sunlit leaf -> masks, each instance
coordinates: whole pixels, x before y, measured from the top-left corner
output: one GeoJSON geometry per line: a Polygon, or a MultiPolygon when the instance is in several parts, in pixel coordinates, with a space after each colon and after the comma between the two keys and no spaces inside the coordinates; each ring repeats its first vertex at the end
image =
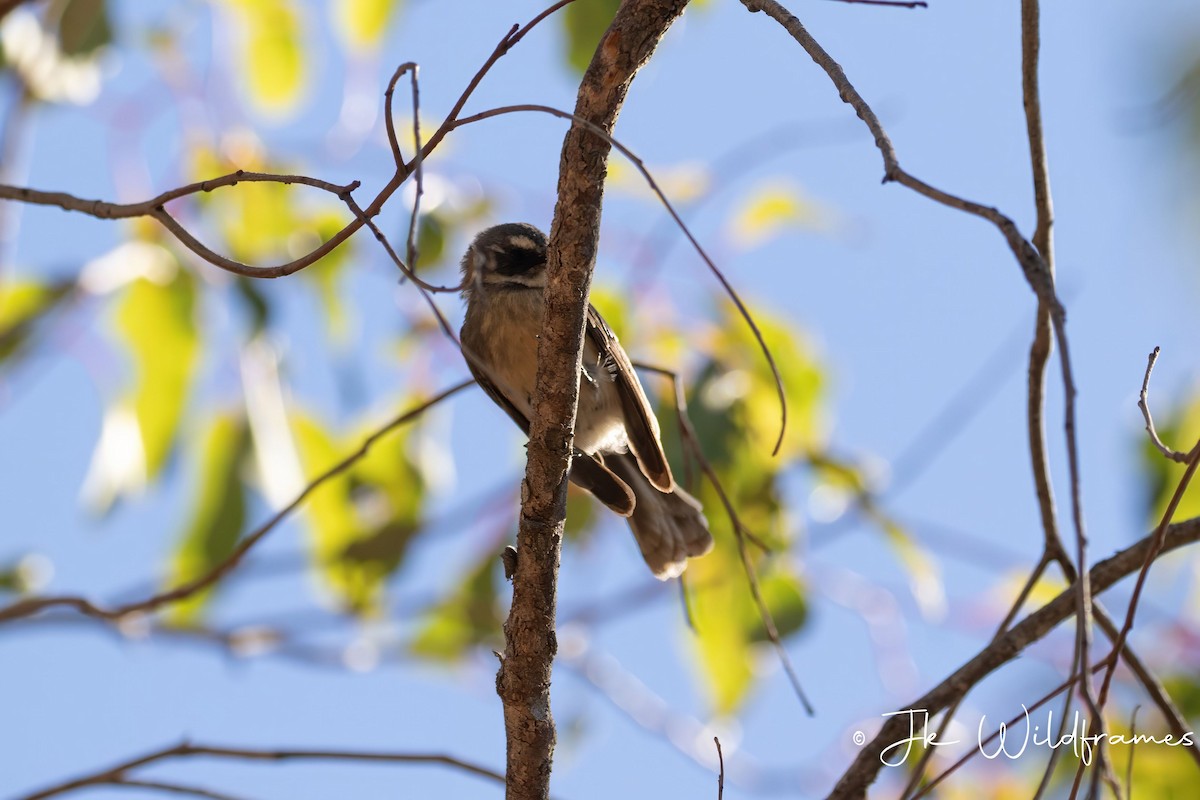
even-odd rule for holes
{"type": "Polygon", "coordinates": [[[449,226],[448,221],[443,214],[433,212],[422,216],[419,222],[416,243],[419,261],[416,266],[425,267],[433,265],[441,261],[445,257],[447,233],[449,226]]]}
{"type": "MultiPolygon", "coordinates": [[[[695,661],[715,714],[730,714],[740,706],[751,689],[756,675],[755,662],[760,655],[760,644],[768,640],[765,623],[751,592],[732,534],[724,534],[718,505],[710,505],[710,524],[717,526],[716,547],[708,556],[690,562],[687,575],[692,616],[696,629],[693,646],[699,656],[695,661]]],[[[760,576],[759,589],[782,638],[799,630],[807,619],[807,603],[803,584],[781,563],[767,564],[753,554],[760,576]]],[[[702,492],[702,500],[716,503],[712,492],[702,492]]]]}
{"type": "Polygon", "coordinates": [[[828,226],[827,216],[818,205],[809,199],[796,187],[784,184],[770,183],[756,188],[746,197],[734,213],[731,223],[731,232],[735,242],[744,247],[756,246],[788,229],[821,228],[828,226]]]}
{"type": "MultiPolygon", "coordinates": [[[[353,252],[353,242],[346,242],[300,273],[303,279],[313,284],[318,292],[326,315],[327,327],[331,339],[340,342],[345,342],[350,329],[342,297],[342,283],[353,252]]],[[[289,257],[296,258],[314,250],[323,242],[333,237],[345,224],[340,214],[331,207],[309,215],[303,215],[297,222],[302,235],[293,235],[289,257]]]]}
{"type": "Polygon", "coordinates": [[[572,484],[568,487],[567,512],[564,529],[565,538],[578,542],[585,541],[601,519],[599,503],[589,494],[572,484]]]}
{"type": "Polygon", "coordinates": [[[1189,720],[1200,720],[1200,677],[1192,673],[1182,673],[1163,677],[1162,682],[1164,686],[1184,717],[1189,720]]]}
{"type": "Polygon", "coordinates": [[[630,333],[629,313],[626,294],[618,291],[612,287],[603,285],[593,285],[590,291],[590,301],[620,340],[630,333]]]}
{"type": "Polygon", "coordinates": [[[71,282],[43,283],[30,280],[10,279],[0,284],[0,363],[18,354],[27,343],[36,323],[68,297],[72,289],[71,282]]]}
{"type": "Polygon", "coordinates": [[[47,584],[53,573],[53,565],[46,557],[35,553],[29,553],[17,559],[0,563],[0,593],[15,593],[22,594],[38,592],[47,584]]]}
{"type": "MultiPolygon", "coordinates": [[[[745,530],[774,551],[785,553],[798,528],[795,520],[788,516],[781,492],[781,471],[790,463],[817,451],[824,436],[820,415],[822,372],[798,328],[759,312],[756,316],[763,333],[775,352],[791,405],[790,427],[780,457],[771,457],[771,447],[778,430],[778,400],[771,376],[751,335],[727,307],[723,309],[720,325],[701,349],[709,357],[687,385],[687,410],[703,452],[716,473],[745,530]]],[[[712,553],[689,564],[688,583],[692,590],[692,610],[697,629],[697,663],[713,707],[719,713],[732,713],[746,697],[755,676],[754,660],[766,633],[766,625],[751,593],[732,524],[717,493],[708,481],[701,478],[693,490],[702,503],[716,543],[712,553]]],[[[807,618],[806,591],[797,577],[787,569],[785,557],[764,558],[758,545],[747,543],[747,553],[760,577],[760,591],[783,637],[799,629],[807,618]]],[[[664,444],[678,481],[686,476],[683,444],[674,422],[675,411],[660,405],[664,444]]]]}
{"type": "MultiPolygon", "coordinates": [[[[1132,752],[1131,797],[1150,798],[1157,800],[1188,800],[1196,796],[1196,766],[1188,751],[1188,747],[1179,745],[1180,737],[1171,737],[1172,745],[1165,742],[1170,733],[1160,729],[1148,729],[1141,721],[1146,715],[1139,715],[1139,725],[1136,731],[1110,724],[1105,730],[1108,734],[1109,756],[1116,772],[1124,776],[1132,752]]],[[[1068,785],[1074,774],[1073,767],[1068,775],[1063,775],[1063,784],[1068,785]]],[[[1189,741],[1194,743],[1198,740],[1193,732],[1189,741]]]]}
{"type": "MultiPolygon", "coordinates": [[[[1153,445],[1144,433],[1139,432],[1144,474],[1148,481],[1148,526],[1153,527],[1158,525],[1185,471],[1185,465],[1166,459],[1153,445]]],[[[1200,437],[1200,393],[1169,411],[1155,413],[1155,426],[1163,442],[1169,447],[1186,452],[1192,448],[1200,437]]],[[[1200,516],[1200,480],[1193,480],[1185,492],[1174,514],[1175,522],[1200,516]]]]}
{"type": "Polygon", "coordinates": [[[334,0],[332,7],[337,30],[348,50],[353,52],[363,49],[374,49],[378,47],[389,25],[403,6],[402,0],[334,0]]]}
{"type": "MultiPolygon", "coordinates": [[[[797,575],[778,567],[774,567],[760,579],[760,591],[762,599],[770,610],[778,634],[782,639],[801,629],[808,620],[808,607],[806,589],[797,575]]],[[[752,614],[746,621],[751,641],[760,642],[769,641],[768,631],[756,605],[752,614]]]]}
{"type": "Polygon", "coordinates": [[[300,11],[295,5],[284,0],[226,0],[235,11],[241,28],[239,32],[241,65],[238,73],[243,79],[251,101],[263,111],[275,114],[288,112],[299,99],[307,77],[308,46],[304,40],[300,11]]]}
{"type": "MultiPolygon", "coordinates": [[[[724,369],[706,389],[706,398],[716,408],[724,406],[734,412],[739,427],[749,434],[751,447],[768,458],[779,431],[780,413],[778,395],[770,370],[752,333],[731,304],[722,305],[719,331],[714,338],[712,352],[724,369]]],[[[821,412],[824,379],[823,371],[803,330],[758,308],[753,308],[752,313],[762,335],[772,353],[781,377],[788,407],[787,431],[778,458],[783,459],[822,448],[826,433],[821,412]]]]}
{"type": "MultiPolygon", "coordinates": [[[[228,557],[235,547],[242,532],[246,516],[246,499],[242,479],[242,470],[249,446],[249,432],[243,417],[233,414],[223,414],[213,420],[204,437],[198,460],[197,492],[192,504],[189,522],[172,559],[168,586],[174,587],[204,575],[228,557]]],[[[211,590],[204,590],[171,607],[171,619],[177,624],[188,625],[198,619],[210,597],[211,590]]]]}
{"type": "Polygon", "coordinates": [[[56,11],[60,11],[59,24],[59,32],[62,51],[68,56],[77,56],[86,55],[112,41],[112,30],[110,25],[106,0],[66,0],[56,3],[56,11]]]}
{"type": "Polygon", "coordinates": [[[944,616],[947,608],[945,590],[938,564],[928,552],[918,544],[900,524],[883,514],[876,512],[872,517],[885,533],[885,539],[896,554],[909,579],[910,589],[919,608],[927,619],[938,620],[944,616]]]}
{"type": "Polygon", "coordinates": [[[182,270],[177,270],[172,278],[163,284],[143,277],[127,285],[116,309],[115,324],[118,335],[132,357],[135,378],[130,400],[139,428],[147,477],[153,479],[162,468],[175,442],[177,431],[195,375],[200,349],[200,339],[195,318],[195,286],[193,276],[182,270]]]}
{"type": "MultiPolygon", "coordinates": [[[[648,169],[657,185],[673,204],[681,204],[696,200],[709,190],[713,177],[707,164],[696,162],[685,162],[666,166],[649,166],[648,169]]],[[[659,198],[640,171],[626,161],[614,159],[609,165],[606,187],[638,197],[649,202],[660,203],[659,198]]]]}
{"type": "Polygon", "coordinates": [[[592,58],[603,34],[611,23],[620,4],[620,0],[586,0],[567,5],[561,13],[566,39],[566,59],[569,66],[581,74],[586,69],[592,58]]]}
{"type": "MultiPolygon", "coordinates": [[[[314,563],[324,582],[347,608],[363,614],[377,612],[386,578],[399,567],[419,526],[425,488],[424,474],[409,455],[405,430],[398,431],[376,443],[365,458],[315,491],[309,501],[306,516],[312,536],[314,563]]],[[[298,451],[306,470],[311,475],[327,469],[358,447],[367,434],[366,429],[347,437],[335,437],[309,416],[294,414],[292,421],[298,451]]]]}
{"type": "Polygon", "coordinates": [[[473,646],[499,640],[502,620],[497,606],[496,587],[497,559],[489,554],[454,583],[458,588],[432,610],[411,644],[412,653],[432,659],[448,661],[460,658],[473,646]]]}

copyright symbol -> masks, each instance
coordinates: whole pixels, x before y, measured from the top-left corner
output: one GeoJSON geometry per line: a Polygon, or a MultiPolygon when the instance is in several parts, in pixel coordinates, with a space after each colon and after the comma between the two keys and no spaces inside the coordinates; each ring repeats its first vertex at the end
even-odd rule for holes
{"type": "Polygon", "coordinates": [[[865,743],[866,739],[865,734],[861,731],[856,731],[853,735],[853,741],[855,745],[861,746],[865,743]]]}

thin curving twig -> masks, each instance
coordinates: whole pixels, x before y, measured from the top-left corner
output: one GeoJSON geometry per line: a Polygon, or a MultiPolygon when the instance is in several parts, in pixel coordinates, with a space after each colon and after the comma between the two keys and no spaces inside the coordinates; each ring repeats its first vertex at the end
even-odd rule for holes
{"type": "Polygon", "coordinates": [[[130,771],[155,763],[173,759],[204,757],[240,760],[276,762],[303,760],[316,761],[345,761],[430,764],[447,766],[501,783],[505,780],[502,774],[478,764],[441,753],[424,753],[361,751],[334,749],[284,749],[276,750],[203,745],[185,741],[177,745],[165,747],[120,763],[114,766],[22,796],[15,800],[44,800],[83,788],[121,782],[130,771]]]}
{"type": "Polygon", "coordinates": [[[1142,413],[1145,421],[1145,426],[1152,443],[1163,456],[1178,463],[1187,463],[1190,454],[1174,450],[1163,443],[1160,438],[1154,424],[1148,402],[1148,389],[1152,371],[1160,354],[1160,347],[1156,346],[1149,355],[1141,389],[1139,395],[1138,406],[1142,413]]]}

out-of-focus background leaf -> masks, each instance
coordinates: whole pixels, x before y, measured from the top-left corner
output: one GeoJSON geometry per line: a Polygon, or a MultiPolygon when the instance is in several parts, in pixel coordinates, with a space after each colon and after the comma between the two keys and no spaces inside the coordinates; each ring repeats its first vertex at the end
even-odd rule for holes
{"type": "MultiPolygon", "coordinates": [[[[227,413],[214,417],[202,439],[197,459],[198,475],[196,479],[197,492],[192,502],[189,522],[173,558],[168,587],[173,588],[207,574],[231,554],[245,528],[247,504],[244,483],[245,460],[249,452],[249,431],[243,417],[236,413],[227,413]]],[[[205,590],[169,608],[175,624],[187,625],[198,620],[211,595],[211,590],[205,590]]]]}

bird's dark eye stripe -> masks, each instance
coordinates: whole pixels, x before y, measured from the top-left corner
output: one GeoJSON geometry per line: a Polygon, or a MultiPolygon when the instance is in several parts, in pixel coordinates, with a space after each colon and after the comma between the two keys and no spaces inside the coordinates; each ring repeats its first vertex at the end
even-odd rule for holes
{"type": "Polygon", "coordinates": [[[545,255],[544,251],[522,248],[508,248],[496,253],[496,272],[508,276],[524,274],[545,264],[545,255]]]}

